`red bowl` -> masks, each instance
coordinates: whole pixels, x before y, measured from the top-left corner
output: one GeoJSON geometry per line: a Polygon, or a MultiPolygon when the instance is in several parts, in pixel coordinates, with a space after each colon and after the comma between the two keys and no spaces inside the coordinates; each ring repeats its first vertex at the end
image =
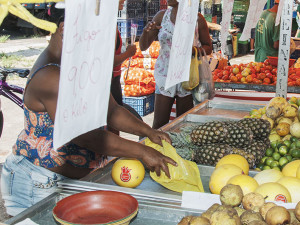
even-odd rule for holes
{"type": "MultiPolygon", "coordinates": [[[[269,63],[273,66],[277,66],[278,64],[278,57],[267,56],[269,60],[269,63]]],[[[296,60],[294,59],[289,59],[289,67],[290,67],[294,64],[296,60]]]]}
{"type": "Polygon", "coordinates": [[[130,221],[137,213],[138,207],[138,203],[136,199],[130,195],[124,193],[112,191],[90,191],[72,195],[65,198],[59,201],[56,205],[53,210],[53,216],[59,223],[64,224],[81,224],[92,225],[113,224],[122,224],[127,221],[130,221]]]}

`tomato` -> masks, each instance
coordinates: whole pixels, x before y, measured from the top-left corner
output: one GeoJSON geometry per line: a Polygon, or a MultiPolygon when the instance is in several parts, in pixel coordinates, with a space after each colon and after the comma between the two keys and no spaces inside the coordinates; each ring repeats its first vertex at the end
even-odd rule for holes
{"type": "Polygon", "coordinates": [[[238,78],[235,76],[233,76],[230,78],[231,82],[235,82],[234,83],[238,81],[238,78]]]}
{"type": "Polygon", "coordinates": [[[223,77],[223,73],[221,72],[219,73],[218,74],[218,78],[221,79],[223,77]]]}
{"type": "Polygon", "coordinates": [[[239,72],[236,76],[239,82],[240,81],[241,81],[242,76],[243,77],[239,72]]]}
{"type": "Polygon", "coordinates": [[[266,78],[266,74],[264,73],[260,73],[259,72],[258,79],[263,80],[266,78]]]}
{"type": "Polygon", "coordinates": [[[265,65],[270,65],[269,59],[266,59],[264,62],[265,65]]]}
{"type": "Polygon", "coordinates": [[[300,79],[299,77],[296,81],[296,85],[299,86],[300,86],[300,79]]]}
{"type": "Polygon", "coordinates": [[[270,79],[274,78],[272,77],[274,76],[270,73],[266,73],[266,77],[270,79]]]}
{"type": "Polygon", "coordinates": [[[224,75],[222,78],[222,80],[226,80],[225,81],[229,79],[229,75],[224,75]]]}
{"type": "Polygon", "coordinates": [[[225,70],[223,70],[223,75],[229,75],[229,71],[225,70]]]}
{"type": "Polygon", "coordinates": [[[244,77],[242,77],[240,81],[243,83],[246,83],[246,78],[244,77]]]}
{"type": "Polygon", "coordinates": [[[255,84],[261,84],[262,82],[262,81],[256,78],[254,78],[253,81],[255,84]]]}
{"type": "Polygon", "coordinates": [[[213,78],[213,79],[215,82],[218,78],[218,76],[214,75],[213,78]]]}
{"type": "Polygon", "coordinates": [[[253,81],[253,77],[250,75],[249,74],[246,78],[246,82],[249,83],[251,83],[253,81]]]}
{"type": "Polygon", "coordinates": [[[273,68],[275,69],[272,69],[271,73],[272,71],[272,74],[276,75],[277,73],[277,68],[273,68]]]}
{"type": "Polygon", "coordinates": [[[272,83],[271,82],[270,78],[265,78],[263,81],[263,83],[268,84],[272,83]]]}
{"type": "Polygon", "coordinates": [[[271,71],[272,70],[272,66],[268,65],[267,64],[265,68],[267,69],[265,70],[270,70],[271,71]]]}
{"type": "Polygon", "coordinates": [[[254,78],[257,78],[257,75],[256,74],[252,74],[250,75],[254,78]]]}

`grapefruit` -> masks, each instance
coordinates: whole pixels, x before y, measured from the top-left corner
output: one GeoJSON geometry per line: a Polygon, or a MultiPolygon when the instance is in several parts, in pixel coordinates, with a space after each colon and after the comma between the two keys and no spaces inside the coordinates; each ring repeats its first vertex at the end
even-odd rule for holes
{"type": "Polygon", "coordinates": [[[294,203],[298,203],[300,200],[300,180],[298,178],[292,177],[282,177],[281,179],[276,182],[282,185],[287,188],[291,195],[292,202],[294,203]]]}
{"type": "Polygon", "coordinates": [[[220,194],[221,189],[225,186],[230,178],[236,175],[242,174],[243,172],[241,168],[235,165],[231,164],[224,164],[215,169],[212,174],[210,178],[209,185],[210,191],[214,194],[220,194]]]}
{"type": "Polygon", "coordinates": [[[130,158],[119,158],[114,164],[112,168],[112,173],[111,171],[112,178],[117,185],[124,187],[128,187],[132,188],[136,187],[143,181],[145,173],[145,170],[143,165],[139,160],[130,158]]]}
{"type": "Polygon", "coordinates": [[[266,201],[280,201],[285,203],[290,202],[291,202],[291,196],[287,188],[282,185],[278,183],[272,182],[268,182],[270,183],[265,183],[259,186],[258,187],[255,191],[255,193],[258,193],[262,195],[266,201]]]}
{"type": "Polygon", "coordinates": [[[283,176],[282,172],[279,171],[274,169],[267,169],[269,170],[264,170],[255,175],[254,178],[257,182],[259,186],[260,185],[266,183],[272,182],[276,182],[283,176]]]}
{"type": "Polygon", "coordinates": [[[284,176],[296,177],[297,170],[300,165],[300,160],[297,160],[293,161],[289,163],[283,167],[282,172],[284,176]]]}
{"type": "Polygon", "coordinates": [[[247,175],[241,174],[242,175],[237,175],[233,177],[232,177],[228,180],[227,184],[233,184],[238,185],[241,187],[244,196],[249,193],[252,192],[254,192],[259,185],[258,185],[257,181],[253,178],[247,175]]]}
{"type": "Polygon", "coordinates": [[[249,166],[248,162],[243,156],[236,154],[229,154],[231,155],[227,155],[220,159],[216,165],[216,169],[217,168],[222,165],[227,164],[232,164],[237,166],[241,168],[242,169],[244,174],[248,175],[249,171],[249,166]]]}

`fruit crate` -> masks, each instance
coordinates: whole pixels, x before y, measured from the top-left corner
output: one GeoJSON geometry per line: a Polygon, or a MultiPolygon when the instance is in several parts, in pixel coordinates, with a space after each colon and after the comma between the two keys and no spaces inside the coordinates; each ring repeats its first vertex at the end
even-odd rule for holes
{"type": "Polygon", "coordinates": [[[123,103],[127,104],[137,111],[138,114],[142,117],[147,115],[153,112],[154,110],[154,106],[155,94],[152,94],[150,95],[138,97],[127,97],[123,96],[123,103]]]}

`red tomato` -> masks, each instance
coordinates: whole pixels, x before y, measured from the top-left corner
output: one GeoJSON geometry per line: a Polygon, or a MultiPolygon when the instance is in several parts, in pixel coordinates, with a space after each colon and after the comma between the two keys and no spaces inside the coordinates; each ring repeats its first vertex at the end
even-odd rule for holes
{"type": "Polygon", "coordinates": [[[261,73],[258,75],[258,79],[263,80],[266,78],[266,74],[265,73],[261,73]]]}
{"type": "Polygon", "coordinates": [[[230,80],[232,81],[230,82],[234,82],[234,83],[238,81],[238,78],[235,76],[231,76],[230,80]]]}
{"type": "Polygon", "coordinates": [[[299,77],[296,81],[296,85],[299,86],[300,86],[300,79],[299,77]]]}
{"type": "Polygon", "coordinates": [[[246,82],[249,83],[251,83],[253,81],[253,77],[250,75],[249,74],[246,78],[246,82]]]}
{"type": "Polygon", "coordinates": [[[272,77],[274,76],[270,73],[266,73],[266,77],[270,79],[274,78],[272,77]]]}
{"type": "Polygon", "coordinates": [[[272,83],[271,82],[270,78],[265,78],[263,81],[263,83],[268,84],[272,83]]]}

